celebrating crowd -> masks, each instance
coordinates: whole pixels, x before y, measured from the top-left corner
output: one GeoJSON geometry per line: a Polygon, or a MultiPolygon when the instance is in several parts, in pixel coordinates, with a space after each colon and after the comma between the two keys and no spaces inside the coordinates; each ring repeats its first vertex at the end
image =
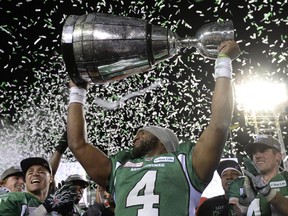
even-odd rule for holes
{"type": "Polygon", "coordinates": [[[40,157],[31,157],[23,159],[20,163],[20,166],[13,166],[5,170],[4,171],[1,176],[0,189],[0,215],[6,216],[24,216],[28,215],[39,216],[51,215],[55,216],[59,215],[74,216],[78,216],[82,215],[89,216],[110,216],[114,215],[114,210],[115,204],[112,196],[99,186],[95,189],[96,194],[95,201],[92,205],[83,207],[78,205],[80,200],[82,199],[84,190],[89,186],[89,181],[87,181],[79,174],[72,174],[56,186],[54,176],[55,176],[61,160],[62,155],[68,146],[67,139],[67,132],[65,131],[56,147],[54,152],[49,161],[47,159],[40,157]]]}

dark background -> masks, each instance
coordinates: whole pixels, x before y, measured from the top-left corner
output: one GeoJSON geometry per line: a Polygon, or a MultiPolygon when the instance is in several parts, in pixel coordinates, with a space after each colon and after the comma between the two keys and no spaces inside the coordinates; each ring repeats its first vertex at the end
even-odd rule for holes
{"type": "MultiPolygon", "coordinates": [[[[191,1],[172,0],[154,1],[83,1],[79,0],[63,1],[15,1],[1,0],[0,5],[0,65],[1,70],[0,95],[1,167],[17,162],[25,157],[35,155],[49,157],[65,128],[68,92],[66,84],[69,79],[61,53],[61,33],[64,22],[68,15],[81,15],[93,12],[112,14],[137,18],[171,29],[181,37],[193,37],[201,26],[207,23],[222,20],[232,20],[235,28],[235,37],[244,53],[233,64],[236,84],[248,79],[261,79],[272,82],[287,82],[287,1],[254,1],[243,0],[235,1],[191,1]]],[[[86,108],[89,134],[89,140],[109,154],[130,146],[133,135],[139,127],[149,124],[156,124],[169,127],[175,131],[181,140],[196,140],[207,125],[210,114],[210,102],[214,85],[213,72],[214,60],[206,59],[195,53],[195,48],[190,48],[167,60],[158,64],[152,71],[103,85],[95,85],[90,88],[88,95],[89,104],[86,108]],[[124,96],[138,91],[138,96],[126,100],[114,109],[108,109],[99,105],[97,97],[110,102],[119,102],[124,96]],[[156,82],[162,83],[158,87],[144,93],[140,91],[152,85],[156,82]]],[[[231,129],[224,156],[241,157],[244,145],[249,142],[254,134],[253,126],[245,123],[244,114],[236,107],[232,125],[240,125],[231,129]]],[[[287,144],[286,121],[281,125],[284,140],[287,144]]],[[[73,161],[73,157],[68,150],[63,159],[73,161]]]]}

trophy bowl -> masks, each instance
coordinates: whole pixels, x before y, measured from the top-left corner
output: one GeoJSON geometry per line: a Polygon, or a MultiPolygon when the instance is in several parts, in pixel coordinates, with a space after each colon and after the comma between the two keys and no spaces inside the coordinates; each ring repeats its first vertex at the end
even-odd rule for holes
{"type": "Polygon", "coordinates": [[[134,74],[148,71],[154,65],[177,54],[181,48],[186,48],[195,47],[200,54],[208,58],[216,58],[218,54],[217,46],[223,41],[234,39],[233,23],[229,21],[209,23],[201,27],[197,32],[195,37],[185,38],[179,38],[177,34],[165,28],[154,25],[144,20],[134,18],[98,13],[91,13],[80,16],[76,15],[70,15],[65,21],[62,32],[61,42],[64,62],[70,77],[74,83],[79,84],[86,82],[91,83],[106,83],[121,79],[134,74]]]}

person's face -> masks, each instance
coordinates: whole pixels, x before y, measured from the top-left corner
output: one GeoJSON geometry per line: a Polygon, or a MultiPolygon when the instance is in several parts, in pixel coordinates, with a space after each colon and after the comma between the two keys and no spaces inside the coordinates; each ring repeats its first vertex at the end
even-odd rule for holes
{"type": "Polygon", "coordinates": [[[157,137],[155,137],[152,133],[143,130],[138,132],[133,140],[133,148],[132,153],[135,158],[139,158],[146,155],[149,152],[154,149],[159,141],[157,137]]]}
{"type": "Polygon", "coordinates": [[[47,191],[49,190],[49,186],[53,179],[51,175],[47,169],[42,166],[38,165],[34,165],[30,167],[29,168],[26,173],[25,177],[26,181],[26,185],[27,191],[28,191],[34,194],[38,194],[44,192],[42,191],[47,191]]]}
{"type": "Polygon", "coordinates": [[[222,186],[226,194],[227,191],[228,193],[228,188],[232,181],[239,177],[240,176],[242,175],[238,172],[238,171],[230,169],[229,171],[229,169],[227,170],[226,170],[222,173],[220,177],[221,179],[222,186]]]}
{"type": "Polygon", "coordinates": [[[3,186],[4,186],[10,190],[12,192],[20,192],[24,191],[25,185],[24,180],[22,176],[9,176],[6,180],[3,186]]]}
{"type": "Polygon", "coordinates": [[[78,204],[81,199],[83,195],[84,190],[83,187],[82,187],[79,185],[75,185],[77,189],[76,188],[77,196],[75,198],[75,203],[78,204]]]}
{"type": "Polygon", "coordinates": [[[265,146],[258,146],[256,147],[255,147],[252,153],[254,162],[262,174],[266,174],[274,171],[278,171],[281,159],[281,153],[279,152],[274,151],[272,148],[268,148],[265,146]]]}

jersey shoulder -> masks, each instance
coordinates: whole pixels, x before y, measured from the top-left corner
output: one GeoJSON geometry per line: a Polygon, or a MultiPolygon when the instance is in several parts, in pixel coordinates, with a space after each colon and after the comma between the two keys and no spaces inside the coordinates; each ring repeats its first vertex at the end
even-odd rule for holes
{"type": "Polygon", "coordinates": [[[26,198],[26,193],[20,192],[10,192],[0,195],[0,200],[2,200],[1,202],[8,200],[14,201],[21,200],[25,200],[26,198]]]}
{"type": "Polygon", "coordinates": [[[190,152],[196,144],[196,143],[186,141],[186,142],[181,143],[178,147],[176,151],[177,154],[178,152],[178,154],[190,152]]]}

